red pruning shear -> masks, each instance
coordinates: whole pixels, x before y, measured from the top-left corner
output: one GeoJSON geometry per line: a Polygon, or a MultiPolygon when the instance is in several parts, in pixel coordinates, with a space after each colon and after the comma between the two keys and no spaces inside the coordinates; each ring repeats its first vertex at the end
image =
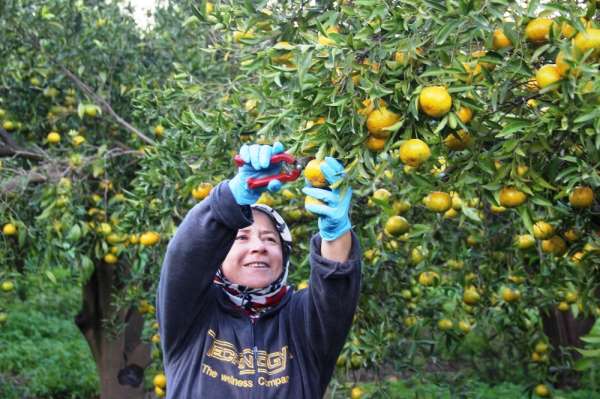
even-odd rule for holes
{"type": "MultiPolygon", "coordinates": [[[[260,178],[248,178],[247,182],[248,188],[253,189],[268,186],[269,182],[276,179],[283,183],[296,180],[300,176],[302,168],[303,161],[299,161],[293,156],[287,153],[279,153],[271,156],[271,164],[275,163],[282,162],[288,165],[293,165],[293,167],[289,170],[279,174],[260,178]]],[[[239,167],[244,165],[245,163],[238,153],[234,158],[235,164],[239,167]]]]}

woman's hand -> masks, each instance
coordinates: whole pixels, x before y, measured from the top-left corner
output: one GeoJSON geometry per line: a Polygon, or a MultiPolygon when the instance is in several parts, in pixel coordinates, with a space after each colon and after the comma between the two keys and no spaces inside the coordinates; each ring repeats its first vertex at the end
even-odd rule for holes
{"type": "Polygon", "coordinates": [[[251,145],[243,145],[240,149],[239,154],[245,164],[240,167],[235,177],[229,181],[229,186],[236,201],[240,205],[249,205],[255,203],[263,192],[267,190],[272,191],[277,191],[281,188],[282,184],[279,180],[272,180],[267,187],[252,189],[248,188],[247,181],[250,178],[258,178],[275,175],[279,173],[281,169],[281,163],[271,164],[271,157],[276,154],[284,152],[284,146],[279,142],[275,142],[272,146],[255,144],[251,145]]]}
{"type": "MultiPolygon", "coordinates": [[[[319,216],[318,223],[319,231],[322,238],[327,241],[331,241],[335,240],[343,235],[351,229],[349,214],[352,192],[351,187],[345,187],[344,189],[334,188],[330,191],[329,190],[312,187],[307,181],[305,186],[302,191],[307,195],[316,198],[324,204],[307,204],[305,209],[319,216]]],[[[330,186],[336,183],[344,177],[344,170],[343,165],[332,157],[326,157],[325,162],[321,166],[321,170],[330,186]]]]}

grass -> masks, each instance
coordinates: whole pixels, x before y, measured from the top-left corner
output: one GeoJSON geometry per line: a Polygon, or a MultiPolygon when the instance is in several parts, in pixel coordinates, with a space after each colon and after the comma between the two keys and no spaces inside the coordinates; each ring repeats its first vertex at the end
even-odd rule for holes
{"type": "Polygon", "coordinates": [[[33,276],[21,286],[37,287],[26,293],[27,301],[11,300],[7,308],[10,320],[0,328],[0,341],[2,345],[0,352],[0,398],[7,399],[42,398],[91,398],[98,394],[98,379],[95,365],[88,346],[72,319],[79,309],[81,290],[75,284],[65,281],[45,285],[41,290],[39,277],[33,276]]]}

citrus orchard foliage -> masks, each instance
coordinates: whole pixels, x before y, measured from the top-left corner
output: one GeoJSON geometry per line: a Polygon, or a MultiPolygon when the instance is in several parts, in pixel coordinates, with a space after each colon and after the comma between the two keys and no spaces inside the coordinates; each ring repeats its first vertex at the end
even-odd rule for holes
{"type": "MultiPolygon", "coordinates": [[[[239,69],[228,86],[208,102],[196,95],[183,97],[176,113],[165,116],[180,131],[153,158],[148,171],[169,168],[182,174],[138,179],[144,186],[141,196],[179,186],[182,202],[169,195],[168,203],[186,209],[196,201],[189,195],[199,182],[214,184],[233,173],[231,157],[243,142],[283,142],[295,155],[322,158],[327,154],[342,159],[357,195],[353,221],[364,245],[366,262],[364,293],[354,329],[339,363],[342,368],[373,367],[393,358],[410,367],[412,359],[404,350],[430,350],[407,337],[430,338],[459,357],[469,358],[466,342],[476,342],[488,355],[529,368],[534,382],[545,382],[551,362],[549,340],[544,334],[540,314],[557,311],[580,315],[597,315],[594,192],[600,181],[597,172],[600,121],[598,112],[597,51],[593,4],[531,2],[523,6],[501,1],[395,2],[355,1],[320,5],[284,4],[249,7],[221,1],[207,14],[201,8],[186,22],[209,26],[214,40],[206,51],[239,69]],[[545,65],[561,64],[558,74],[547,74],[545,65]],[[568,55],[568,61],[555,61],[560,52],[568,55]],[[515,351],[504,350],[509,342],[515,351]]],[[[314,222],[307,217],[298,184],[263,200],[282,208],[293,225],[298,257],[295,279],[307,278],[306,243],[314,222]]],[[[171,227],[171,216],[161,221],[171,227]]]]}
{"type": "MultiPolygon", "coordinates": [[[[46,137],[47,152],[64,163],[81,153],[67,146],[64,130],[85,128],[103,136],[99,142],[84,134],[90,162],[88,168],[72,167],[64,177],[75,177],[88,170],[82,179],[54,180],[29,191],[37,208],[8,196],[6,223],[14,224],[16,235],[4,233],[3,250],[12,264],[37,244],[38,253],[69,258],[78,269],[113,267],[120,288],[110,302],[118,309],[137,308],[145,317],[158,364],[160,338],[152,333],[153,294],[166,244],[187,210],[209,193],[211,187],[234,174],[232,157],[243,142],[282,142],[294,155],[321,158],[329,154],[343,161],[356,197],[352,219],[365,251],[363,294],[353,330],[339,361],[340,371],[391,364],[401,369],[421,369],[423,358],[442,357],[465,361],[482,375],[510,377],[514,371],[528,369],[532,391],[543,397],[543,387],[557,378],[550,366],[573,367],[568,356],[559,356],[558,340],[545,336],[557,331],[550,317],[598,316],[598,253],[595,192],[600,183],[596,170],[600,145],[597,14],[595,2],[527,2],[523,5],[504,0],[386,1],[359,0],[334,2],[218,2],[166,7],[158,13],[158,25],[136,46],[117,47],[118,40],[100,41],[103,27],[121,17],[102,17],[101,10],[78,10],[84,21],[94,21],[88,46],[100,44],[140,61],[113,70],[115,84],[99,71],[85,75],[100,63],[81,45],[76,52],[91,65],[81,70],[82,79],[123,107],[117,113],[154,135],[150,141],[118,124],[114,139],[108,135],[117,120],[82,107],[53,123],[48,120],[48,108],[64,96],[90,101],[56,70],[56,83],[37,70],[10,74],[9,88],[36,86],[21,77],[45,77],[40,91],[3,93],[3,119],[21,128],[4,129],[23,143],[46,137]],[[144,144],[139,160],[105,157],[119,140],[135,150],[144,144]],[[39,245],[51,241],[57,249],[44,252],[39,245]],[[52,87],[58,91],[55,97],[43,97],[52,87]],[[57,230],[55,219],[59,220],[69,231],[57,230]]],[[[308,277],[308,240],[317,222],[303,209],[302,181],[261,200],[283,210],[295,240],[293,281],[300,283],[308,277]]],[[[38,56],[66,53],[68,46],[41,52],[30,49],[10,53],[16,61],[6,65],[31,65],[38,56]]],[[[9,175],[28,158],[15,158],[2,172],[9,175]]],[[[168,387],[160,377],[153,382],[158,395],[168,387]]],[[[41,7],[33,14],[15,14],[22,18],[47,16],[41,7]]],[[[55,20],[37,34],[57,28],[55,20]]],[[[71,36],[63,26],[66,44],[71,36]]]]}

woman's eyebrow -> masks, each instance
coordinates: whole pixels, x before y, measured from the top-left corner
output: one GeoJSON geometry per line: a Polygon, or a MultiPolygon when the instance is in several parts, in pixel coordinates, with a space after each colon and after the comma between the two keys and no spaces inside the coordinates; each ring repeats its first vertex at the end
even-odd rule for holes
{"type": "MultiPolygon", "coordinates": [[[[278,233],[276,231],[272,230],[261,230],[260,229],[259,234],[269,234],[278,235],[278,233]]],[[[243,228],[245,229],[240,229],[239,228],[238,233],[246,233],[250,231],[252,229],[248,228],[243,228]]]]}
{"type": "Polygon", "coordinates": [[[260,234],[269,234],[278,235],[275,231],[271,230],[262,230],[261,229],[260,234]]]}

